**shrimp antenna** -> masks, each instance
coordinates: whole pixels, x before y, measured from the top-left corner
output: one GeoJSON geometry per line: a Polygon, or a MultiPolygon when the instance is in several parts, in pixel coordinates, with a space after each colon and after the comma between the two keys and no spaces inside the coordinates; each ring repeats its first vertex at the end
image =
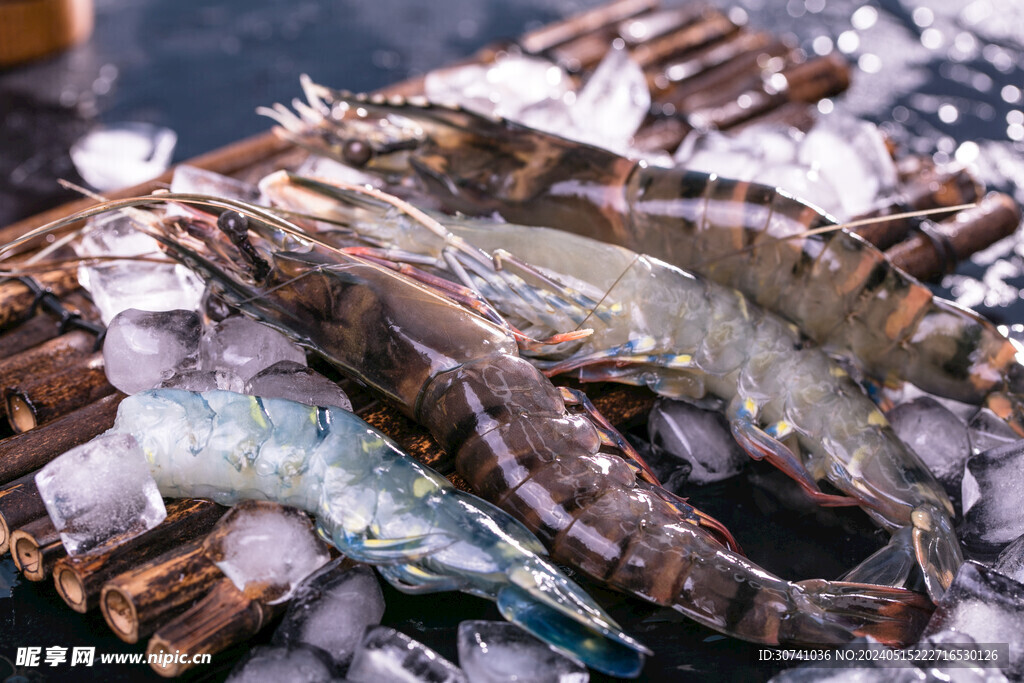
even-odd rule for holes
{"type": "Polygon", "coordinates": [[[723,255],[701,261],[700,265],[708,265],[740,255],[774,243],[782,242],[857,227],[862,225],[886,222],[910,218],[920,217],[943,213],[955,212],[976,207],[976,201],[952,206],[918,210],[887,215],[887,216],[865,218],[835,225],[828,225],[784,236],[771,236],[759,242],[723,255]]]}
{"type": "Polygon", "coordinates": [[[638,261],[641,257],[640,253],[635,253],[631,261],[608,287],[600,299],[594,305],[584,318],[577,324],[575,330],[579,330],[596,312],[607,298],[611,292],[638,261]]]}

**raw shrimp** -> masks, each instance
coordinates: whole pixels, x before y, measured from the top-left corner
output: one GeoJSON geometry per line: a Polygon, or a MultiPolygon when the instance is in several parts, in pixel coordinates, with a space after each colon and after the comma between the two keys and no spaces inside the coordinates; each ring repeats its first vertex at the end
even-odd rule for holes
{"type": "Polygon", "coordinates": [[[162,494],[173,497],[205,496],[228,506],[247,499],[272,500],[315,513],[321,533],[348,557],[377,566],[378,571],[399,590],[414,593],[460,590],[496,601],[503,616],[577,660],[606,673],[630,678],[639,674],[646,649],[628,636],[584,591],[541,556],[547,553],[534,536],[507,514],[476,497],[455,489],[448,480],[404,454],[388,439],[351,413],[338,408],[311,407],[283,399],[265,399],[223,391],[199,393],[162,388],[133,395],[121,402],[112,432],[131,434],[141,446],[162,494]]]}
{"type": "Polygon", "coordinates": [[[919,458],[901,443],[879,410],[845,372],[818,349],[804,348],[792,326],[746,301],[742,294],[623,248],[555,230],[468,219],[414,220],[393,210],[381,194],[357,188],[349,190],[279,171],[260,183],[265,195],[287,210],[317,214],[387,249],[378,252],[400,258],[402,252],[426,258],[452,278],[460,278],[529,336],[549,337],[587,324],[594,333],[569,345],[530,345],[528,354],[549,376],[572,370],[582,380],[608,380],[647,386],[665,396],[723,403],[735,438],[754,458],[766,458],[799,483],[810,496],[824,505],[849,504],[849,500],[823,493],[815,482],[825,480],[855,500],[883,527],[894,533],[893,547],[856,569],[850,576],[876,583],[900,584],[907,579],[915,555],[933,599],[939,599],[963,560],[953,528],[953,507],[943,489],[919,458]],[[781,440],[796,434],[802,455],[795,455],[781,440]]]}
{"type": "Polygon", "coordinates": [[[279,105],[268,112],[283,126],[278,130],[291,141],[354,166],[391,177],[396,184],[416,178],[420,188],[440,199],[446,208],[474,215],[500,214],[509,221],[576,232],[658,257],[740,291],[762,306],[797,324],[801,332],[831,353],[850,358],[876,379],[892,385],[907,380],[927,392],[969,403],[986,404],[1024,435],[1024,369],[1017,357],[1017,348],[991,323],[975,313],[933,295],[926,287],[890,264],[878,249],[846,230],[814,231],[834,225],[836,221],[816,208],[775,188],[677,168],[658,168],[509,122],[414,99],[367,97],[333,90],[302,80],[309,104],[295,102],[301,118],[279,105]]]}
{"type": "Polygon", "coordinates": [[[168,253],[205,277],[223,300],[281,330],[389,399],[423,425],[455,459],[456,467],[474,491],[518,518],[549,548],[554,558],[613,588],[672,608],[720,632],[761,643],[839,643],[866,634],[888,643],[914,642],[933,608],[927,597],[906,589],[817,579],[789,582],[767,572],[731,549],[732,538],[721,525],[644,478],[640,465],[622,458],[621,436],[601,424],[599,416],[567,410],[567,402],[586,405],[576,393],[559,389],[519,355],[515,339],[509,331],[406,277],[322,243],[269,211],[237,201],[171,193],[105,203],[57,221],[22,239],[66,225],[94,213],[160,201],[188,202],[214,208],[220,216],[140,220],[141,228],[161,243],[168,253]]]}

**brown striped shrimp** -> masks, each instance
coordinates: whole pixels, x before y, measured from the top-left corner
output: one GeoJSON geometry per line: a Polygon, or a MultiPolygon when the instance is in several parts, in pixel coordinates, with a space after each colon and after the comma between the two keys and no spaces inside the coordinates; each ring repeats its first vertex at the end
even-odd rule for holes
{"type": "Polygon", "coordinates": [[[47,231],[100,211],[167,201],[198,203],[214,211],[207,217],[154,218],[142,226],[172,256],[205,277],[220,296],[244,312],[279,329],[384,396],[426,427],[455,459],[456,468],[476,492],[513,515],[540,538],[555,559],[608,586],[674,609],[720,632],[759,643],[840,643],[865,634],[892,644],[914,642],[933,608],[926,596],[901,588],[815,579],[791,582],[769,573],[736,552],[730,535],[721,525],[645,478],[642,467],[622,457],[621,437],[603,425],[595,412],[578,410],[582,401],[572,392],[560,390],[518,354],[516,340],[507,327],[487,319],[418,282],[305,235],[295,225],[262,209],[239,202],[191,195],[168,194],[109,202],[46,227],[47,231]]]}
{"type": "MultiPolygon", "coordinates": [[[[382,248],[363,252],[393,259],[409,253],[423,267],[429,266],[478,293],[504,317],[532,337],[554,337],[559,331],[590,327],[592,335],[559,345],[527,345],[524,354],[549,376],[571,371],[583,381],[614,381],[645,386],[664,396],[722,404],[736,439],[753,458],[766,459],[798,482],[811,498],[824,505],[857,504],[893,535],[893,545],[849,573],[858,580],[898,585],[905,581],[916,557],[933,600],[942,596],[963,560],[953,528],[953,505],[925,465],[898,439],[877,407],[839,366],[818,349],[804,347],[792,326],[748,301],[739,293],[627,249],[561,231],[478,220],[441,217],[445,225],[411,208],[406,216],[392,209],[405,204],[371,189],[341,187],[279,171],[261,182],[262,193],[283,209],[316,214],[382,248]],[[825,480],[848,497],[824,494],[816,482],[825,480]],[[794,434],[800,444],[796,453],[782,441],[794,434]]],[[[347,233],[325,233],[324,239],[347,240],[347,233]]]]}
{"type": "Polygon", "coordinates": [[[1024,370],[1014,345],[990,322],[974,312],[932,295],[930,290],[889,263],[880,251],[850,231],[834,229],[835,220],[810,204],[775,188],[685,169],[655,167],[506,121],[415,99],[385,99],[335,91],[303,80],[308,104],[296,102],[298,116],[279,105],[268,113],[280,123],[279,134],[313,151],[391,179],[394,185],[433,195],[449,210],[477,216],[498,213],[508,221],[575,232],[651,255],[738,290],[763,307],[795,323],[804,334],[832,354],[850,359],[876,380],[893,385],[906,380],[929,393],[990,407],[1024,435],[1024,370]]]}

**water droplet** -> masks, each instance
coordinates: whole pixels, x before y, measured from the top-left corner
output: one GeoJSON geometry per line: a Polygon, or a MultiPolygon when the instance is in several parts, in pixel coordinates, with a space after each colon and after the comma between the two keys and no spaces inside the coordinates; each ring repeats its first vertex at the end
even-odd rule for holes
{"type": "Polygon", "coordinates": [[[971,34],[967,32],[960,32],[955,37],[953,41],[953,52],[952,57],[960,59],[968,59],[975,55],[978,50],[978,46],[976,38],[971,34]]]}
{"type": "Polygon", "coordinates": [[[878,14],[877,9],[869,5],[864,5],[856,10],[851,17],[851,23],[854,28],[860,30],[865,30],[871,28],[877,22],[878,14]]]}
{"type": "Polygon", "coordinates": [[[1020,124],[1012,124],[1007,127],[1007,134],[1008,138],[1014,141],[1020,141],[1024,140],[1024,125],[1020,124]]]}
{"type": "Polygon", "coordinates": [[[859,46],[860,40],[856,32],[851,30],[848,30],[841,33],[836,40],[836,45],[841,52],[848,54],[856,51],[859,46]]]}
{"type": "Polygon", "coordinates": [[[977,91],[987,92],[992,89],[993,83],[991,77],[983,73],[975,73],[971,79],[971,84],[977,91]]]}
{"type": "Polygon", "coordinates": [[[972,141],[966,141],[958,147],[954,155],[957,161],[963,164],[969,164],[973,162],[978,158],[980,151],[979,145],[972,141]]]}
{"type": "Polygon", "coordinates": [[[940,106],[937,113],[940,120],[945,123],[951,124],[957,121],[959,117],[959,111],[956,106],[947,103],[940,106]]]}
{"type": "Polygon", "coordinates": [[[1021,101],[1021,90],[1019,87],[1012,85],[1006,85],[1001,90],[1001,96],[1003,100],[1009,103],[1015,103],[1021,101]]]}
{"type": "Polygon", "coordinates": [[[943,45],[945,39],[943,35],[939,30],[932,28],[928,28],[922,32],[920,40],[923,46],[930,49],[937,49],[943,45]]]}
{"type": "Polygon", "coordinates": [[[801,0],[789,0],[786,7],[787,13],[794,18],[802,17],[806,12],[806,8],[804,4],[801,0]]]}
{"type": "Polygon", "coordinates": [[[1006,115],[1006,120],[1008,124],[1024,125],[1024,112],[1017,110],[1010,110],[1006,115]]]}
{"type": "Polygon", "coordinates": [[[814,53],[820,56],[826,55],[832,52],[834,46],[831,38],[827,36],[819,36],[814,39],[812,43],[812,49],[814,53]]]}
{"type": "Polygon", "coordinates": [[[808,12],[816,14],[824,10],[826,5],[826,0],[805,0],[805,6],[808,12]]]}
{"type": "Polygon", "coordinates": [[[909,118],[909,110],[905,106],[899,105],[894,107],[891,114],[893,119],[897,122],[902,123],[906,122],[909,118]]]}
{"type": "Polygon", "coordinates": [[[882,60],[877,55],[870,53],[865,53],[859,57],[858,62],[859,68],[866,73],[876,73],[880,71],[882,67],[882,60]]]}
{"type": "Polygon", "coordinates": [[[834,107],[834,102],[830,99],[826,98],[819,101],[817,105],[818,111],[823,114],[829,114],[833,111],[834,107]]]}
{"type": "Polygon", "coordinates": [[[912,20],[918,27],[925,28],[932,25],[934,19],[934,14],[931,9],[924,7],[917,7],[912,14],[912,20]]]}

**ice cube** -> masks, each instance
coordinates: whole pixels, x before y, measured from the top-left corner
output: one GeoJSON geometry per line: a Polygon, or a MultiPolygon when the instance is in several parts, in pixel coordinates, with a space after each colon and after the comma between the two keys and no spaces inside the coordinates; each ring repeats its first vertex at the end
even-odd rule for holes
{"type": "Polygon", "coordinates": [[[217,390],[231,391],[237,393],[245,393],[245,383],[243,379],[233,372],[225,370],[208,371],[200,370],[192,370],[174,374],[160,384],[160,388],[169,388],[197,392],[203,392],[217,390]]]}
{"type": "Polygon", "coordinates": [[[48,513],[69,555],[81,554],[102,546],[113,538],[123,539],[138,535],[158,525],[166,516],[166,510],[141,448],[132,435],[108,433],[70,450],[43,467],[36,476],[35,481],[48,513]]]}
{"type": "Polygon", "coordinates": [[[921,397],[895,407],[887,413],[887,418],[899,438],[918,455],[954,499],[959,499],[964,466],[970,454],[970,443],[966,425],[946,407],[930,397],[921,397]]]}
{"type": "Polygon", "coordinates": [[[560,67],[549,60],[539,57],[519,54],[513,55],[506,54],[488,65],[468,65],[430,71],[424,81],[425,94],[431,101],[455,103],[483,114],[501,116],[516,120],[524,109],[548,101],[561,99],[572,87],[568,74],[560,67]]]}
{"type": "Polygon", "coordinates": [[[74,143],[70,149],[70,155],[76,169],[85,181],[101,192],[134,185],[155,177],[168,168],[177,140],[177,135],[171,129],[137,121],[96,127],[74,143]]]}
{"type": "Polygon", "coordinates": [[[613,47],[604,57],[577,96],[570,109],[572,120],[579,132],[575,137],[585,142],[617,151],[626,151],[631,138],[647,115],[651,104],[651,97],[646,78],[641,68],[630,56],[625,48],[613,47]]]}
{"type": "MultiPolygon", "coordinates": [[[[937,659],[935,665],[920,665],[927,674],[929,681],[939,681],[951,683],[1006,683],[1006,676],[997,668],[972,665],[968,659],[949,664],[937,659]]],[[[968,635],[951,630],[944,630],[925,638],[918,644],[907,649],[914,650],[926,650],[934,652],[961,652],[968,648],[973,649],[978,647],[976,641],[968,635]]]]}
{"type": "Polygon", "coordinates": [[[254,648],[235,665],[227,679],[227,683],[278,683],[285,681],[292,683],[329,683],[336,680],[329,662],[323,653],[313,648],[301,645],[292,646],[262,646],[254,648]]]}
{"type": "Polygon", "coordinates": [[[669,490],[680,493],[688,481],[703,484],[721,480],[738,474],[750,459],[735,441],[725,420],[718,412],[703,410],[682,401],[659,399],[649,413],[648,432],[652,447],[653,460],[650,464],[669,490]]]}
{"type": "Polygon", "coordinates": [[[352,568],[342,566],[343,558],[339,558],[308,578],[297,590],[285,616],[274,635],[274,642],[280,644],[303,644],[316,647],[327,653],[339,670],[343,670],[350,662],[363,637],[367,627],[379,624],[385,609],[384,598],[374,571],[363,565],[352,568]]]}
{"type": "MultiPolygon", "coordinates": [[[[825,208],[843,220],[862,214],[874,207],[879,200],[893,193],[897,183],[897,172],[881,131],[874,124],[845,114],[835,113],[820,118],[805,136],[798,149],[798,159],[806,168],[816,170],[827,184],[836,189],[837,205],[825,208]]],[[[813,196],[805,196],[813,203],[819,203],[813,196]]]]}
{"type": "Polygon", "coordinates": [[[357,683],[375,683],[382,681],[401,683],[465,683],[467,678],[463,671],[431,649],[390,627],[378,626],[368,629],[347,673],[347,680],[357,683]]]}
{"type": "Polygon", "coordinates": [[[235,373],[245,382],[261,371],[282,360],[291,361],[302,365],[306,363],[305,353],[280,332],[243,316],[236,316],[220,321],[204,332],[200,344],[200,355],[201,369],[209,371],[225,371],[235,373]]]}
{"type": "Polygon", "coordinates": [[[514,624],[507,622],[479,621],[463,621],[458,628],[457,643],[460,663],[468,678],[475,683],[506,683],[510,681],[531,681],[535,683],[585,683],[590,679],[587,669],[580,664],[557,652],[514,624]]]}
{"type": "Polygon", "coordinates": [[[352,412],[352,404],[340,387],[326,377],[301,364],[285,360],[276,363],[253,376],[246,385],[244,393],[265,398],[280,398],[287,399],[308,405],[321,407],[334,406],[352,412]]]}
{"type": "Polygon", "coordinates": [[[126,309],[115,316],[108,327],[103,341],[103,356],[106,375],[112,385],[127,394],[154,388],[175,374],[195,368],[198,362],[199,341],[201,333],[201,322],[197,312],[181,310],[154,312],[126,309]]]}
{"type": "Polygon", "coordinates": [[[204,169],[186,164],[181,164],[175,167],[170,186],[170,191],[174,193],[189,193],[210,195],[223,198],[240,200],[251,203],[258,203],[260,195],[258,187],[249,183],[204,169]]]}
{"type": "Polygon", "coordinates": [[[1003,574],[1011,578],[1020,583],[1024,583],[1024,534],[1003,549],[995,561],[992,566],[994,570],[1003,574]]]}
{"type": "Polygon", "coordinates": [[[977,454],[995,447],[1020,440],[1020,436],[1002,419],[987,408],[981,408],[970,420],[968,424],[969,437],[971,442],[972,454],[977,454]]]}
{"type": "Polygon", "coordinates": [[[301,581],[329,560],[327,548],[314,531],[308,517],[299,510],[263,501],[247,500],[237,505],[222,518],[208,540],[211,545],[208,552],[214,562],[239,589],[245,591],[247,586],[270,586],[269,592],[274,596],[268,603],[276,604],[289,598],[301,581]]]}
{"type": "Polygon", "coordinates": [[[976,562],[968,561],[962,565],[953,582],[939,603],[923,634],[925,638],[950,630],[970,637],[982,648],[1008,642],[1009,656],[997,660],[998,667],[1012,680],[1019,680],[1024,674],[1024,585],[976,562]]]}
{"type": "MultiPolygon", "coordinates": [[[[108,324],[121,311],[130,308],[152,311],[181,310],[198,310],[204,287],[202,281],[189,270],[180,265],[126,260],[114,260],[79,266],[78,281],[90,293],[104,323],[108,324]]],[[[84,258],[113,256],[130,257],[138,256],[165,259],[154,239],[135,229],[131,219],[120,214],[110,214],[91,220],[87,231],[75,246],[76,255],[84,258]]]]}
{"type": "Polygon", "coordinates": [[[967,462],[962,484],[962,499],[964,522],[961,527],[961,540],[969,547],[980,552],[997,552],[1024,532],[1024,440],[991,449],[970,457],[967,462]]]}

